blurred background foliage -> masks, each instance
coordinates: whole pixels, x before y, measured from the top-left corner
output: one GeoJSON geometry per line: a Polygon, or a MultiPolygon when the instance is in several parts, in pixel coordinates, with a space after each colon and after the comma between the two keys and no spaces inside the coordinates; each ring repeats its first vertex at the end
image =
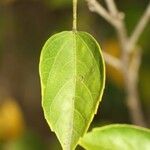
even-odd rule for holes
{"type": "MultiPolygon", "coordinates": [[[[52,34],[65,30],[71,30],[72,26],[72,0],[0,0],[0,150],[61,150],[60,145],[57,140],[55,135],[50,130],[43,116],[43,112],[41,107],[40,86],[38,70],[38,63],[41,49],[44,43],[52,34]]],[[[121,74],[109,66],[107,66],[107,76],[106,87],[102,103],[99,108],[98,113],[95,117],[91,127],[112,123],[130,123],[128,112],[125,103],[125,96],[121,74]]],[[[99,16],[93,13],[89,12],[85,0],[79,0],[78,29],[86,31],[94,35],[101,45],[102,49],[119,58],[119,48],[117,39],[113,28],[99,16]]],[[[145,30],[140,39],[139,43],[142,47],[143,54],[142,63],[140,71],[139,91],[144,113],[150,126],[150,91],[149,93],[150,85],[150,66],[149,68],[150,60],[150,25],[145,30]]],[[[126,13],[126,22],[129,35],[148,4],[148,0],[116,0],[118,8],[126,13]]]]}

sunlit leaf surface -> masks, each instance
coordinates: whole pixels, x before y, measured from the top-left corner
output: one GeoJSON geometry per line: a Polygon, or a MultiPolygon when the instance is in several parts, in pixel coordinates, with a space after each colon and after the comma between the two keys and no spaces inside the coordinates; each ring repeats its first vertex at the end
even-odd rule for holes
{"type": "Polygon", "coordinates": [[[49,38],[42,50],[40,61],[40,72],[42,91],[42,104],[44,111],[45,117],[51,129],[51,130],[55,132],[64,150],[70,150],[74,149],[77,144],[80,137],[84,135],[88,128],[90,124],[97,109],[99,103],[101,99],[104,87],[105,76],[103,59],[100,51],[100,47],[92,36],[84,32],[79,32],[65,31],[57,34],[49,38]]]}
{"type": "Polygon", "coordinates": [[[130,125],[109,125],[103,127],[94,129],[92,132],[86,134],[80,141],[80,145],[86,149],[87,150],[150,150],[150,130],[143,128],[138,127],[130,125]]]}

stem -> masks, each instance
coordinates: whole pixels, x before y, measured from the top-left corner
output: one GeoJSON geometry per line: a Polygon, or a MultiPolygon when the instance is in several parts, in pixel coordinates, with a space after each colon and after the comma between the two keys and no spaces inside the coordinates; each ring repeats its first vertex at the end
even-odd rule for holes
{"type": "MultiPolygon", "coordinates": [[[[142,106],[140,102],[138,91],[139,72],[139,68],[141,63],[141,53],[139,49],[136,49],[135,54],[134,54],[131,62],[130,63],[129,67],[124,69],[126,69],[128,70],[124,70],[123,74],[124,78],[125,86],[125,90],[127,95],[126,100],[127,105],[129,112],[130,118],[133,124],[139,125],[140,126],[147,127],[147,124],[145,119],[144,114],[142,110],[142,106]]],[[[128,62],[124,62],[127,63],[123,65],[127,66],[128,64],[128,62]]]]}
{"type": "Polygon", "coordinates": [[[108,13],[107,10],[101,5],[100,5],[98,1],[94,0],[86,0],[88,4],[90,11],[94,12],[100,15],[101,16],[109,23],[113,26],[117,26],[116,25],[118,21],[116,23],[116,19],[115,21],[114,19],[111,15],[110,17],[109,11],[108,13]]]}
{"type": "MultiPolygon", "coordinates": [[[[125,89],[127,95],[126,97],[126,101],[127,107],[129,111],[129,115],[132,123],[137,125],[145,127],[147,126],[145,120],[144,115],[142,111],[142,107],[139,99],[138,88],[138,76],[137,72],[139,68],[136,70],[135,68],[138,66],[133,66],[132,70],[129,72],[125,74],[124,73],[125,89]]],[[[135,59],[137,59],[136,57],[135,59]]],[[[138,65],[140,65],[139,63],[138,65]]]]}
{"type": "Polygon", "coordinates": [[[105,60],[107,63],[108,64],[112,66],[120,71],[122,67],[121,61],[117,58],[111,55],[106,52],[103,51],[103,55],[105,60]]]}
{"type": "Polygon", "coordinates": [[[139,98],[137,87],[136,83],[133,83],[131,87],[128,86],[127,89],[127,104],[129,111],[130,118],[133,124],[139,125],[140,126],[147,127],[147,124],[146,124],[142,109],[142,108],[139,98]]]}
{"type": "Polygon", "coordinates": [[[76,33],[77,29],[77,0],[73,0],[73,31],[75,31],[76,33]]]}
{"type": "Polygon", "coordinates": [[[118,13],[117,10],[114,0],[105,0],[109,10],[112,15],[114,16],[118,13]]]}

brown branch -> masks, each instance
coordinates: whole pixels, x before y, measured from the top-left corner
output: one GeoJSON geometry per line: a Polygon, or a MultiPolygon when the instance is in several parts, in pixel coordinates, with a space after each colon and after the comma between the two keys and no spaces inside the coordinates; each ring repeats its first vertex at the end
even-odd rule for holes
{"type": "Polygon", "coordinates": [[[147,125],[145,121],[143,115],[143,110],[138,108],[142,108],[140,101],[137,86],[138,88],[138,81],[139,70],[141,62],[141,52],[138,48],[134,53],[130,66],[128,74],[129,72],[129,74],[128,78],[126,82],[127,99],[127,104],[128,108],[130,111],[129,110],[130,117],[133,123],[139,125],[146,127],[147,127],[147,125]]]}
{"type": "Polygon", "coordinates": [[[89,10],[98,14],[104,18],[107,22],[114,26],[116,26],[116,20],[113,20],[115,19],[111,16],[110,15],[104,7],[98,2],[96,1],[98,0],[85,0],[88,4],[89,10]]]}
{"type": "Polygon", "coordinates": [[[121,61],[117,58],[103,51],[103,54],[104,58],[107,63],[108,64],[117,69],[120,70],[122,66],[121,61]]]}
{"type": "Polygon", "coordinates": [[[118,11],[116,6],[114,2],[111,0],[107,0],[107,4],[110,9],[111,9],[111,11],[110,13],[104,8],[103,7],[99,2],[96,1],[98,0],[86,0],[88,4],[89,8],[89,10],[98,14],[102,17],[109,23],[112,25],[113,25],[117,32],[119,37],[120,43],[121,46],[124,51],[125,49],[124,44],[127,40],[126,28],[125,27],[123,17],[124,19],[124,15],[123,13],[118,11]],[[111,1],[111,5],[113,2],[113,8],[110,8],[111,7],[109,2],[111,1]],[[111,12],[113,11],[114,11],[116,12],[111,12]]]}
{"type": "Polygon", "coordinates": [[[113,16],[116,16],[117,12],[118,12],[116,6],[114,2],[114,0],[105,0],[108,8],[110,12],[113,16]]]}
{"type": "MultiPolygon", "coordinates": [[[[124,14],[118,10],[116,5],[114,1],[115,0],[105,0],[108,8],[110,12],[110,15],[114,17],[115,20],[119,20],[115,22],[117,22],[117,23],[115,27],[118,37],[122,51],[127,51],[127,48],[125,43],[127,43],[127,33],[124,21],[124,14]]],[[[122,52],[123,54],[124,56],[124,52],[122,52]]]]}

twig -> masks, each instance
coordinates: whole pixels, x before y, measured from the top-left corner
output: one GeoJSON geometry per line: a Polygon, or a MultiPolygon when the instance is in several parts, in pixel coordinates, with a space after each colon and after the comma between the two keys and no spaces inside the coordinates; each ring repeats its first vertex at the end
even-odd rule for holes
{"type": "Polygon", "coordinates": [[[128,50],[131,51],[132,51],[132,50],[136,44],[138,40],[144,29],[148,23],[150,19],[150,3],[149,3],[146,10],[145,11],[143,15],[139,21],[136,27],[135,28],[135,29],[131,35],[131,36],[128,42],[128,50]]]}
{"type": "Polygon", "coordinates": [[[131,86],[128,86],[127,99],[127,104],[131,120],[133,124],[139,125],[145,127],[147,127],[147,125],[145,121],[143,116],[143,112],[142,109],[138,109],[141,108],[141,105],[138,92],[137,88],[137,84],[133,84],[135,83],[129,85],[131,86]]]}
{"type": "Polygon", "coordinates": [[[101,5],[99,5],[101,4],[96,1],[98,0],[86,0],[88,4],[89,10],[98,14],[103,17],[106,21],[110,23],[111,25],[116,26],[116,20],[113,20],[115,19],[111,16],[110,15],[105,8],[101,5]]]}
{"type": "Polygon", "coordinates": [[[134,124],[140,125],[146,127],[147,127],[147,125],[144,119],[142,109],[139,109],[142,107],[139,99],[138,88],[137,90],[138,84],[138,80],[139,70],[141,62],[141,53],[140,49],[137,49],[134,53],[129,70],[128,82],[130,82],[128,85],[128,83],[126,84],[127,98],[127,105],[129,110],[130,110],[129,112],[131,119],[134,124]]]}
{"type": "Polygon", "coordinates": [[[110,13],[104,8],[103,7],[99,2],[96,1],[98,0],[86,0],[88,4],[90,11],[94,12],[100,15],[101,16],[108,22],[112,25],[113,25],[116,30],[118,34],[122,49],[127,49],[124,47],[122,47],[123,43],[127,41],[126,29],[125,28],[123,20],[124,16],[123,13],[119,12],[116,7],[115,3],[111,0],[107,0],[107,4],[110,9],[111,9],[111,11],[110,13]],[[111,1],[111,5],[113,2],[113,8],[110,8],[111,7],[109,2],[111,1]],[[115,10],[115,12],[111,12],[114,11],[115,10]]]}
{"type": "Polygon", "coordinates": [[[129,69],[128,73],[129,73],[131,78],[134,79],[134,82],[138,82],[138,74],[141,62],[142,53],[141,52],[141,48],[140,47],[136,47],[136,50],[134,52],[131,60],[132,60],[130,63],[129,69]]]}
{"type": "Polygon", "coordinates": [[[116,6],[114,2],[114,0],[105,0],[107,5],[110,12],[113,16],[116,16],[117,12],[117,10],[116,6]]]}
{"type": "Polygon", "coordinates": [[[107,63],[113,67],[119,70],[121,69],[122,65],[119,59],[103,51],[104,58],[107,63]]]}
{"type": "Polygon", "coordinates": [[[115,22],[117,22],[117,25],[116,23],[115,27],[118,37],[122,51],[123,55],[125,54],[123,53],[127,53],[124,51],[127,51],[126,44],[125,44],[127,41],[127,33],[124,21],[124,14],[118,10],[116,5],[114,1],[115,0],[105,0],[108,8],[110,12],[110,15],[114,17],[115,20],[119,20],[115,22]]]}

